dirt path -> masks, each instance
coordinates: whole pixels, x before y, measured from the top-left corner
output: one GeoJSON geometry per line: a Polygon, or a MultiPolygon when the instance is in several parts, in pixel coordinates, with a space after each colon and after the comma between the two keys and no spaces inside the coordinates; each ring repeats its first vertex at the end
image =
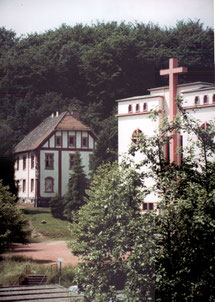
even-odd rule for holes
{"type": "Polygon", "coordinates": [[[52,263],[50,264],[58,263],[58,258],[63,258],[63,264],[66,265],[70,264],[73,265],[77,265],[78,261],[78,258],[72,254],[70,249],[67,248],[67,245],[65,241],[51,241],[49,242],[33,243],[25,245],[19,244],[14,245],[14,250],[10,253],[6,254],[9,256],[16,255],[24,256],[37,260],[41,263],[52,263]]]}

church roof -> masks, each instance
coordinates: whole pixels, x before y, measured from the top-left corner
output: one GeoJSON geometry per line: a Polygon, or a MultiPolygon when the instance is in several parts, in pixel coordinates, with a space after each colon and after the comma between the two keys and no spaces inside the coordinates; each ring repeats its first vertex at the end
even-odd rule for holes
{"type": "Polygon", "coordinates": [[[14,153],[24,152],[37,149],[46,139],[48,137],[54,132],[57,131],[66,130],[73,131],[77,130],[82,131],[90,131],[93,135],[93,132],[91,128],[85,125],[79,120],[78,119],[73,117],[72,113],[66,112],[62,112],[64,113],[53,115],[55,114],[53,114],[47,118],[27,135],[24,137],[22,141],[17,144],[14,150],[14,153]]]}

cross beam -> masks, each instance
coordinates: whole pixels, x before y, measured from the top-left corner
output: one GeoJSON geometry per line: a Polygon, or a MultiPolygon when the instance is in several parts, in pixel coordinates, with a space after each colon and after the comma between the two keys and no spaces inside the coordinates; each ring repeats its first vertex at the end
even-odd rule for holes
{"type": "MultiPolygon", "coordinates": [[[[160,69],[160,74],[161,76],[165,75],[169,75],[169,122],[173,122],[177,113],[177,106],[175,101],[177,96],[177,94],[178,74],[182,73],[187,72],[187,68],[185,67],[178,67],[178,60],[174,58],[170,58],[169,61],[169,69],[161,70],[160,69]]],[[[179,160],[176,153],[177,152],[177,148],[179,145],[179,141],[178,134],[176,133],[170,145],[170,161],[172,162],[179,163],[179,160]]]]}

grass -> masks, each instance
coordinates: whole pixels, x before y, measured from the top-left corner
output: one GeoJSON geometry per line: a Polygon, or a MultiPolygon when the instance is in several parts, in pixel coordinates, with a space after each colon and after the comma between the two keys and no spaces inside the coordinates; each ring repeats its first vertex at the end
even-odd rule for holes
{"type": "Polygon", "coordinates": [[[70,239],[69,222],[63,220],[57,219],[52,216],[49,208],[25,208],[27,209],[23,209],[25,216],[29,219],[31,231],[31,236],[30,241],[33,242],[38,242],[52,240],[66,240],[70,239]]]}
{"type": "MultiPolygon", "coordinates": [[[[53,267],[38,263],[40,261],[29,258],[21,256],[11,256],[13,257],[6,256],[0,260],[0,286],[10,286],[17,285],[20,281],[24,279],[28,271],[32,274],[44,274],[48,276],[47,284],[59,283],[59,278],[58,267],[53,267]]],[[[61,285],[67,287],[71,286],[73,284],[76,273],[74,266],[66,266],[62,268],[62,272],[61,285]]]]}

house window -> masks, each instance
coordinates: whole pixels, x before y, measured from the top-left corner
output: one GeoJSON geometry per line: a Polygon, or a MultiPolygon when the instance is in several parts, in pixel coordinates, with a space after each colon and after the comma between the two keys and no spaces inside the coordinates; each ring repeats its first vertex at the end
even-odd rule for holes
{"type": "Polygon", "coordinates": [[[129,105],[128,108],[128,112],[131,113],[132,113],[132,105],[129,105]]]}
{"type": "Polygon", "coordinates": [[[69,169],[72,170],[74,165],[74,160],[76,156],[80,157],[80,154],[70,154],[69,157],[69,169]]]}
{"type": "Polygon", "coordinates": [[[26,156],[23,156],[23,170],[27,169],[26,168],[26,156]]]}
{"type": "Polygon", "coordinates": [[[19,157],[17,157],[16,162],[16,169],[19,170],[19,157]]]}
{"type": "Polygon", "coordinates": [[[95,154],[89,154],[89,169],[92,170],[93,169],[94,155],[95,154]]]}
{"type": "Polygon", "coordinates": [[[194,100],[195,105],[199,105],[200,101],[199,103],[199,97],[197,95],[194,100]]]}
{"type": "Polygon", "coordinates": [[[138,104],[136,104],[136,112],[139,112],[140,110],[140,105],[138,104]]]}
{"type": "Polygon", "coordinates": [[[60,136],[56,136],[55,139],[55,143],[56,147],[61,147],[62,145],[62,137],[60,136]]]}
{"type": "Polygon", "coordinates": [[[45,169],[53,170],[54,168],[54,154],[45,154],[45,169]]]}
{"type": "Polygon", "coordinates": [[[137,129],[133,132],[132,137],[131,139],[134,144],[136,144],[138,142],[139,138],[139,137],[142,132],[140,129],[137,129]]]}
{"type": "Polygon", "coordinates": [[[31,169],[35,168],[34,167],[34,155],[32,155],[31,158],[31,169]]]}
{"type": "Polygon", "coordinates": [[[208,104],[208,96],[206,94],[203,98],[203,104],[208,104]]]}
{"type": "Polygon", "coordinates": [[[212,101],[214,105],[215,103],[215,93],[212,98],[212,101]]]}
{"type": "Polygon", "coordinates": [[[35,191],[34,190],[34,179],[31,179],[31,192],[35,191]]]}
{"type": "Polygon", "coordinates": [[[21,181],[17,180],[16,181],[16,187],[18,192],[20,189],[20,187],[19,182],[21,181]]]}
{"type": "Polygon", "coordinates": [[[147,103],[144,103],[143,106],[143,111],[147,111],[148,110],[147,107],[147,103]]]}
{"type": "Polygon", "coordinates": [[[75,136],[69,136],[68,143],[69,143],[69,147],[71,147],[75,148],[75,143],[76,139],[75,141],[75,136]]]}
{"type": "Polygon", "coordinates": [[[54,191],[54,179],[52,177],[48,177],[46,178],[45,179],[45,193],[53,193],[54,191]]]}
{"type": "Polygon", "coordinates": [[[26,190],[26,181],[27,180],[23,179],[23,192],[27,191],[26,190]]]}
{"type": "Polygon", "coordinates": [[[69,157],[69,168],[71,171],[73,167],[75,154],[70,154],[69,157]]]}
{"type": "Polygon", "coordinates": [[[143,205],[142,209],[145,211],[150,210],[154,210],[154,203],[150,202],[144,202],[143,205]]]}
{"type": "Polygon", "coordinates": [[[88,137],[82,137],[82,146],[83,148],[87,148],[88,147],[88,143],[89,143],[88,137]]]}

